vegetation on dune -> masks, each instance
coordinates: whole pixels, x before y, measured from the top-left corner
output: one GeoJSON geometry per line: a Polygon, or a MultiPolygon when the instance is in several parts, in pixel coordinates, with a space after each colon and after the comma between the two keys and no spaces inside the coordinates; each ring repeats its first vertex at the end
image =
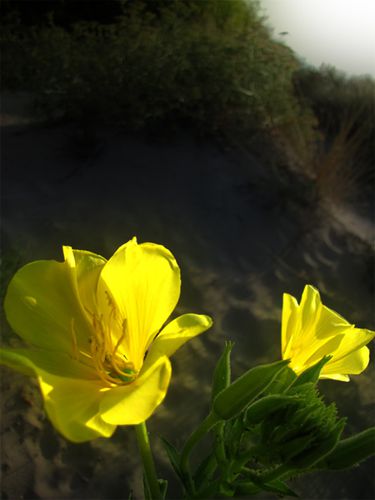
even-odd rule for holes
{"type": "Polygon", "coordinates": [[[315,192],[324,197],[348,198],[358,191],[357,185],[369,186],[374,182],[372,167],[374,156],[374,81],[370,78],[347,78],[332,68],[324,67],[319,70],[303,66],[287,46],[274,40],[265,24],[256,1],[230,0],[146,0],[110,1],[105,13],[101,2],[73,2],[66,0],[50,3],[34,2],[40,15],[25,13],[26,2],[5,0],[1,45],[3,57],[3,89],[31,91],[38,109],[45,118],[73,120],[84,128],[103,123],[119,124],[127,130],[158,129],[169,132],[184,123],[205,134],[216,134],[247,147],[254,137],[260,137],[263,150],[277,150],[277,168],[285,166],[310,178],[315,192]]]}
{"type": "Polygon", "coordinates": [[[137,129],[156,121],[188,121],[208,132],[224,132],[231,131],[242,134],[292,120],[304,113],[294,94],[292,77],[299,65],[292,52],[284,46],[272,40],[260,17],[256,4],[247,4],[240,0],[204,1],[168,1],[124,3],[123,13],[108,24],[91,21],[76,22],[66,27],[55,24],[52,16],[43,24],[25,29],[14,22],[5,26],[2,36],[4,59],[4,86],[15,89],[31,89],[44,113],[59,114],[74,120],[91,120],[95,118],[124,125],[130,129],[137,129]]]}

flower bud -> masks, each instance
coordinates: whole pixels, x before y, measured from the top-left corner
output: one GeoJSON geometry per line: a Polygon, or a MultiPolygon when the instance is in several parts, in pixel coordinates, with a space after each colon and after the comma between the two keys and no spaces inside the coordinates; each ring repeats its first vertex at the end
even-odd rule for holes
{"type": "Polygon", "coordinates": [[[229,341],[225,343],[225,348],[217,363],[214,371],[212,387],[212,402],[219,393],[230,385],[231,378],[231,374],[230,357],[231,353],[234,343],[229,341]]]}
{"type": "Polygon", "coordinates": [[[213,405],[213,410],[218,417],[227,420],[237,415],[266,390],[277,375],[286,367],[289,362],[288,360],[283,360],[271,364],[261,365],[249,370],[216,396],[213,405]]]}
{"type": "Polygon", "coordinates": [[[327,436],[315,445],[305,450],[297,456],[292,459],[289,463],[296,469],[304,469],[310,467],[326,455],[335,448],[345,425],[345,419],[340,419],[337,423],[327,436]]]}
{"type": "MultiPolygon", "coordinates": [[[[335,447],[345,424],[343,419],[337,421],[337,412],[334,404],[326,406],[312,381],[301,385],[292,387],[284,397],[289,397],[290,401],[287,404],[280,394],[276,404],[280,405],[275,411],[263,414],[263,420],[260,428],[261,436],[261,461],[277,464],[282,463],[293,469],[302,469],[307,468],[320,460],[335,447]]],[[[260,399],[258,405],[264,400],[260,399]]]]}
{"type": "Polygon", "coordinates": [[[279,410],[286,407],[291,403],[296,401],[296,398],[292,396],[281,395],[277,394],[271,394],[273,395],[266,396],[256,401],[249,406],[246,412],[244,420],[246,426],[255,425],[262,422],[265,418],[279,410]]]}

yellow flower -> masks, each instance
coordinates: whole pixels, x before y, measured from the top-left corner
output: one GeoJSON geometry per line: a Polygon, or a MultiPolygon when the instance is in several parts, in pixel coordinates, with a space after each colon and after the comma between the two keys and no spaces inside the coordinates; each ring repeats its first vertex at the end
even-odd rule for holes
{"type": "Polygon", "coordinates": [[[365,346],[375,337],[375,332],[364,329],[356,328],[335,312],[322,304],[319,293],[312,285],[306,285],[303,292],[300,305],[290,294],[284,294],[283,299],[282,322],[282,358],[291,360],[290,367],[298,374],[319,361],[326,355],[333,356],[323,368],[320,377],[333,379],[341,381],[349,381],[349,374],[358,374],[365,370],[369,362],[369,349],[365,346]]]}
{"type": "Polygon", "coordinates": [[[54,426],[67,438],[75,442],[82,442],[102,436],[111,437],[117,425],[136,425],[146,420],[165,397],[171,376],[170,356],[185,342],[212,326],[212,319],[205,315],[185,314],[173,320],[162,328],[176,305],[180,294],[180,270],[172,254],[163,246],[150,243],[139,244],[134,238],[118,249],[109,260],[88,251],[74,250],[68,246],[63,247],[65,262],[35,261],[21,268],[10,281],[5,300],[5,312],[10,325],[30,347],[26,348],[1,350],[1,363],[38,378],[47,413],[54,426]]]}

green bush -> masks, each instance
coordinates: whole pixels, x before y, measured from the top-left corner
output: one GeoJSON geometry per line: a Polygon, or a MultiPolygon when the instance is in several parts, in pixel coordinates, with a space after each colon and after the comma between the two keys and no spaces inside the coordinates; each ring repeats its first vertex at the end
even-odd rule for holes
{"type": "Polygon", "coordinates": [[[32,91],[39,108],[47,116],[61,116],[84,123],[92,121],[118,123],[130,129],[138,129],[160,121],[176,124],[180,121],[188,121],[203,131],[246,136],[261,129],[278,127],[312,114],[302,108],[294,94],[293,75],[299,66],[291,50],[272,40],[259,15],[257,4],[236,0],[184,0],[158,1],[152,2],[128,2],[124,4],[123,13],[111,24],[102,25],[95,22],[80,22],[65,28],[55,25],[51,18],[42,26],[38,25],[26,30],[13,21],[2,29],[1,44],[5,59],[3,63],[3,87],[32,91]]]}

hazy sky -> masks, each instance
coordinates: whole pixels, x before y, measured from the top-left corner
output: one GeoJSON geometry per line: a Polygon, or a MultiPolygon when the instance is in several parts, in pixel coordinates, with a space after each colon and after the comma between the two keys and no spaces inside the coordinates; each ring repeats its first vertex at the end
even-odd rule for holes
{"type": "Polygon", "coordinates": [[[350,74],[370,74],[375,77],[375,0],[259,0],[268,19],[267,23],[274,28],[274,36],[281,39],[309,63],[319,67],[322,63],[326,63],[350,74]],[[277,34],[281,32],[289,32],[284,37],[277,34]]]}

